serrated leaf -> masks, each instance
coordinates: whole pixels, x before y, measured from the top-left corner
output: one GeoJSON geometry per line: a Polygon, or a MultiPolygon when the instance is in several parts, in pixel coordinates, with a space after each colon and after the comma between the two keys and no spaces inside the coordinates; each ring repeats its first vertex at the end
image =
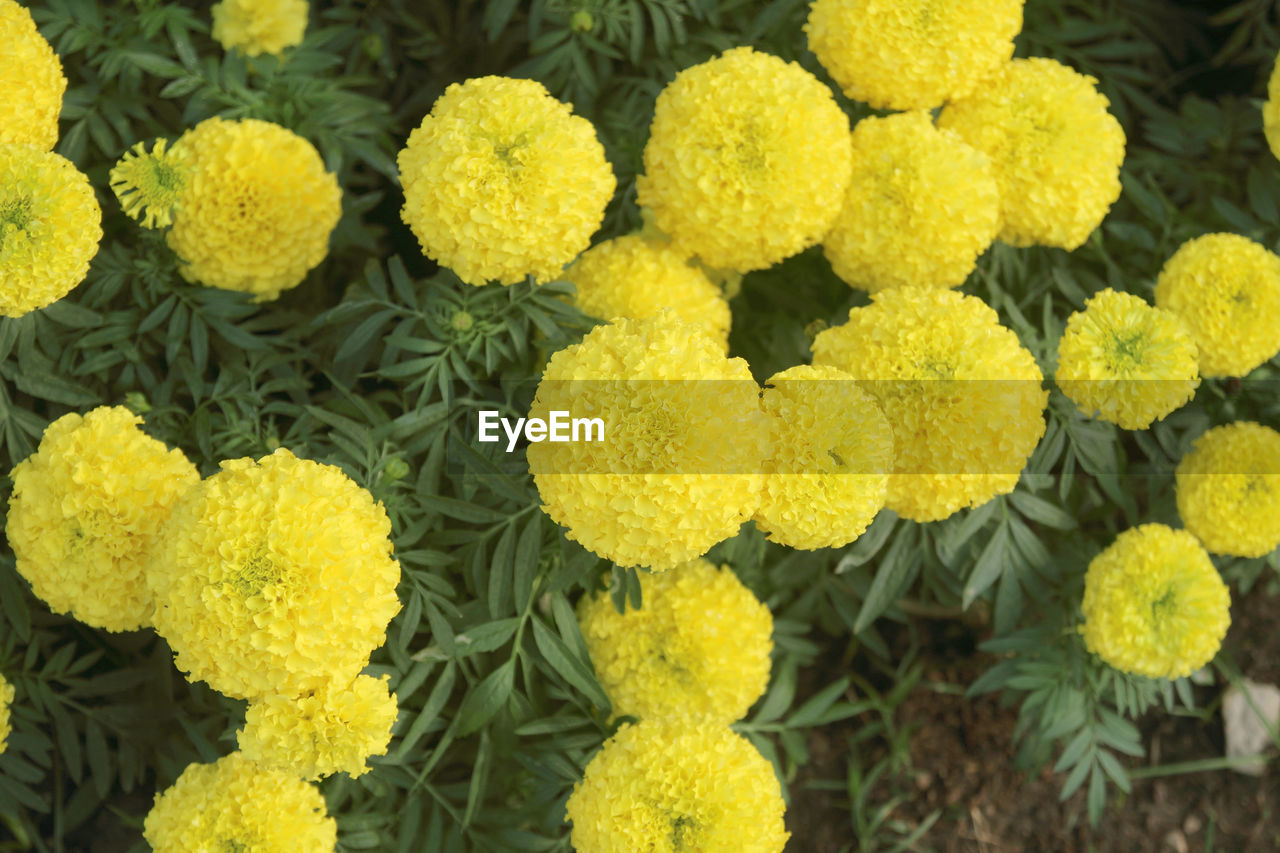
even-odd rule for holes
{"type": "Polygon", "coordinates": [[[514,682],[515,660],[508,660],[488,675],[468,693],[457,713],[457,733],[459,737],[466,737],[483,726],[499,711],[510,695],[514,682]]]}

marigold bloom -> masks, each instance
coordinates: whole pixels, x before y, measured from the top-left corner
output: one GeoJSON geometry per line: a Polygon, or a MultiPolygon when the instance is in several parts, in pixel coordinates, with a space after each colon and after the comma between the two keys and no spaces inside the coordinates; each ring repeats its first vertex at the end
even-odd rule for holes
{"type": "Polygon", "coordinates": [[[490,76],[449,85],[396,158],[405,196],[402,217],[416,235],[427,257],[452,270],[464,282],[478,286],[492,280],[508,285],[532,275],[539,283],[556,278],[564,266],[587,248],[617,184],[591,122],[572,114],[572,106],[554,99],[537,81],[490,76]]]}
{"type": "Polygon", "coordinates": [[[84,416],[70,412],[47,426],[37,452],[14,467],[6,530],[19,573],[31,583],[33,592],[55,612],[67,614],[91,626],[112,631],[125,631],[150,626],[154,603],[144,573],[163,526],[180,497],[199,482],[199,473],[179,449],[169,449],[137,428],[143,419],[123,407],[99,407],[84,416]]]}
{"type": "Polygon", "coordinates": [[[1038,365],[1013,332],[1001,326],[996,312],[976,298],[945,289],[899,288],[873,293],[871,306],[852,308],[847,324],[821,332],[813,343],[814,365],[831,365],[851,373],[875,397],[893,429],[895,460],[886,505],[902,516],[917,521],[939,520],[966,506],[977,506],[1012,490],[1045,429],[1043,411],[1048,399],[1038,365]]]}
{"type": "Polygon", "coordinates": [[[211,764],[190,764],[170,788],[158,795],[144,823],[144,837],[156,853],[171,853],[252,851],[256,853],[333,853],[337,842],[336,821],[327,815],[325,801],[318,788],[288,774],[256,764],[239,753],[232,753],[211,764]]]}
{"type": "Polygon", "coordinates": [[[1083,311],[1072,313],[1059,344],[1059,361],[1055,378],[1060,388],[1084,413],[1129,429],[1145,429],[1192,399],[1199,384],[1197,346],[1178,315],[1152,306],[1134,295],[1106,289],[1089,298],[1083,311]]]}
{"type": "Polygon", "coordinates": [[[145,143],[139,142],[117,162],[110,173],[110,186],[120,202],[126,214],[149,229],[167,227],[172,224],[173,213],[192,169],[183,149],[178,147],[167,148],[167,139],[157,139],[152,152],[146,152],[145,143]]]}
{"type": "Polygon", "coordinates": [[[877,108],[900,110],[937,107],[947,101],[969,94],[984,79],[992,75],[1013,55],[1013,40],[1022,28],[1023,0],[815,0],[804,28],[810,48],[849,98],[865,101],[877,108]]]}
{"type": "Polygon", "coordinates": [[[772,618],[769,609],[742,584],[727,565],[719,569],[700,558],[663,573],[641,573],[642,607],[619,615],[607,593],[585,596],[579,606],[579,622],[594,668],[617,716],[632,716],[644,719],[683,715],[727,725],[743,717],[768,686],[772,645],[772,618]]]}
{"type": "Polygon", "coordinates": [[[370,652],[384,641],[386,625],[401,607],[395,591],[401,573],[391,554],[390,523],[382,506],[336,467],[299,459],[283,447],[255,462],[248,458],[221,462],[222,470],[188,493],[174,510],[148,574],[156,599],[155,627],[172,645],[179,668],[230,697],[255,698],[276,694],[298,696],[323,689],[332,681],[349,683],[368,662],[370,652]]]}
{"type": "Polygon", "coordinates": [[[221,44],[224,50],[238,49],[247,55],[254,56],[265,53],[280,56],[286,48],[297,46],[302,42],[308,21],[309,5],[305,0],[222,0],[211,7],[212,23],[212,37],[221,44]]]}
{"type": "MultiPolygon", "coordinates": [[[[45,151],[52,150],[58,139],[58,123],[63,97],[67,84],[60,61],[49,44],[39,33],[27,9],[13,0],[0,0],[0,77],[0,144],[28,144],[45,151]]],[[[0,188],[5,184],[0,178],[0,188]]]]}
{"type": "Polygon", "coordinates": [[[86,176],[62,156],[27,145],[0,144],[0,316],[17,317],[48,305],[62,298],[84,279],[102,237],[100,206],[86,176]]]}
{"type": "Polygon", "coordinates": [[[839,216],[823,241],[824,254],[839,277],[852,286],[871,291],[898,286],[954,287],[962,284],[975,267],[977,259],[993,241],[999,228],[1000,192],[989,159],[951,131],[937,129],[928,113],[920,111],[860,120],[852,133],[853,173],[839,216]]]}
{"type": "Polygon", "coordinates": [[[1207,377],[1241,377],[1280,352],[1280,257],[1259,244],[1240,235],[1219,232],[1188,240],[1167,260],[1159,275],[1155,290],[1156,305],[1180,316],[1198,345],[1200,374],[1207,377]]]}
{"type": "Polygon", "coordinates": [[[15,697],[15,688],[0,673],[0,754],[4,753],[7,746],[7,739],[12,730],[10,722],[11,713],[10,706],[15,697]]]}
{"type": "Polygon", "coordinates": [[[1192,450],[1180,460],[1175,473],[1178,510],[1184,524],[1210,552],[1245,557],[1262,557],[1280,546],[1280,433],[1254,422],[1237,422],[1210,429],[1196,440],[1192,450]]]}
{"type": "Polygon", "coordinates": [[[182,261],[180,271],[188,280],[208,286],[253,293],[258,301],[275,299],[281,291],[297,286],[328,253],[329,238],[341,215],[341,193],[334,175],[328,172],[312,143],[278,125],[254,119],[229,121],[213,116],[183,135],[176,145],[191,163],[192,173],[178,197],[176,215],[166,240],[182,261]]]}
{"type": "Polygon", "coordinates": [[[671,851],[675,853],[781,853],[789,835],[783,823],[785,806],[773,767],[750,742],[723,725],[678,718],[643,720],[637,725],[623,725],[591,760],[566,805],[566,818],[573,823],[571,842],[577,853],[612,853],[616,851],[671,851]]]}
{"type": "Polygon", "coordinates": [[[731,315],[728,303],[721,291],[701,269],[688,263],[687,258],[667,245],[648,241],[637,233],[602,242],[588,250],[566,270],[564,277],[577,287],[576,302],[584,313],[605,320],[621,317],[639,319],[653,316],[668,308],[685,322],[700,328],[727,348],[731,315]]]}
{"type": "Polygon", "coordinates": [[[722,56],[681,71],[660,93],[643,157],[645,174],[636,177],[637,203],[651,210],[656,224],[682,253],[698,256],[708,267],[744,272],[768,267],[820,241],[834,222],[850,178],[849,122],[828,88],[797,64],[741,46],[725,52],[722,56]]]}
{"type": "Polygon", "coordinates": [[[1080,628],[1086,647],[1116,669],[1146,677],[1176,679],[1190,674],[1213,659],[1229,626],[1230,594],[1204,549],[1190,532],[1148,523],[1124,532],[1091,562],[1086,573],[1083,606],[1085,622],[1080,628]]]}
{"type": "Polygon", "coordinates": [[[1275,156],[1280,157],[1280,60],[1274,66],[1268,82],[1268,97],[1263,106],[1262,112],[1264,125],[1264,133],[1270,149],[1275,156]]]}
{"type": "Polygon", "coordinates": [[[1037,244],[1072,250],[1081,245],[1101,222],[1122,191],[1118,173],[1125,155],[1125,133],[1117,120],[1108,112],[1109,100],[1095,88],[1096,80],[1048,58],[1013,59],[969,96],[948,105],[939,116],[938,126],[956,131],[966,142],[990,156],[1000,188],[1002,224],[999,239],[1016,247],[1037,244]]]}
{"type": "Polygon", "coordinates": [[[604,422],[603,441],[540,442],[528,446],[528,461],[547,514],[586,548],[622,566],[643,566],[660,572],[700,556],[716,543],[737,533],[741,524],[752,516],[760,502],[760,466],[769,429],[759,405],[759,390],[744,360],[726,358],[720,343],[666,313],[646,320],[619,319],[590,331],[581,342],[553,354],[544,372],[529,416],[545,419],[551,411],[567,411],[575,418],[599,418],[604,422]]]}
{"type": "Polygon", "coordinates": [[[766,463],[762,501],[754,521],[770,540],[795,548],[811,549],[845,546],[860,536],[885,504],[890,473],[893,469],[893,434],[889,423],[873,398],[858,387],[852,375],[830,366],[796,366],[769,378],[762,405],[773,424],[771,453],[766,463]]]}

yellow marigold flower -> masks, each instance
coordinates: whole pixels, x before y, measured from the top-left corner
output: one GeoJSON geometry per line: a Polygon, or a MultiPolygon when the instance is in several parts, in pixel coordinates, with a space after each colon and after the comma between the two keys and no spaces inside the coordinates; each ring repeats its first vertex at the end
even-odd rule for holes
{"type": "Polygon", "coordinates": [[[146,580],[146,566],[162,527],[179,499],[199,481],[199,473],[179,449],[169,449],[137,428],[143,419],[123,407],[98,407],[83,417],[70,412],[48,426],[36,453],[14,467],[6,530],[19,573],[31,583],[33,592],[56,613],[68,613],[85,624],[111,631],[127,631],[151,625],[154,602],[146,580]]]}
{"type": "Polygon", "coordinates": [[[156,853],[191,853],[195,850],[210,853],[333,853],[337,844],[336,821],[327,814],[325,801],[318,788],[288,774],[262,766],[235,752],[211,764],[190,764],[170,788],[158,795],[144,823],[144,837],[156,853]]]}
{"type": "Polygon", "coordinates": [[[368,770],[367,757],[386,754],[398,710],[395,696],[389,692],[388,676],[377,679],[362,674],[345,686],[335,682],[300,697],[273,694],[250,702],[246,715],[246,725],[238,734],[239,748],[246,758],[304,779],[315,780],[341,771],[358,778],[368,770]]]}
{"type": "Polygon", "coordinates": [[[607,592],[584,597],[579,608],[579,622],[595,671],[612,704],[615,715],[645,719],[681,715],[727,724],[742,718],[768,686],[772,645],[772,619],[770,611],[741,583],[727,565],[719,569],[700,558],[663,573],[641,573],[642,607],[618,614],[607,592]]]}
{"type": "Polygon", "coordinates": [[[789,835],[783,823],[785,806],[774,770],[750,742],[723,725],[680,718],[646,719],[635,725],[623,725],[591,760],[566,805],[566,819],[572,822],[571,842],[577,853],[614,853],[618,851],[665,851],[679,853],[781,853],[789,835]]]}
{"type": "Polygon", "coordinates": [[[110,173],[110,186],[128,216],[139,221],[147,229],[169,227],[172,223],[173,213],[192,169],[181,147],[167,148],[167,140],[162,138],[157,140],[152,151],[147,153],[144,143],[139,142],[117,162],[110,173]]]}
{"type": "Polygon", "coordinates": [[[226,50],[238,49],[247,55],[254,56],[265,53],[280,56],[286,48],[297,46],[302,42],[308,21],[309,5],[305,0],[222,0],[211,7],[212,23],[212,36],[226,50]]]}
{"type": "Polygon", "coordinates": [[[472,285],[482,285],[491,280],[509,285],[531,275],[540,282],[556,278],[564,266],[587,248],[617,185],[593,126],[586,119],[572,114],[572,106],[554,99],[537,81],[490,76],[448,86],[396,159],[405,195],[402,217],[416,235],[426,255],[472,285]]]}
{"type": "Polygon", "coordinates": [[[155,629],[171,643],[179,668],[230,697],[255,698],[277,694],[298,696],[323,689],[332,681],[350,682],[368,662],[370,652],[384,641],[386,625],[401,607],[395,591],[401,573],[391,554],[390,523],[382,506],[336,467],[299,459],[284,447],[259,460],[241,459],[222,462],[222,470],[188,493],[174,510],[148,575],[156,597],[155,629]]]}
{"type": "Polygon", "coordinates": [[[1275,156],[1280,157],[1280,61],[1277,62],[1272,71],[1268,84],[1268,98],[1263,107],[1264,134],[1270,149],[1275,156]]]}
{"type": "Polygon", "coordinates": [[[981,81],[995,73],[1013,55],[1013,40],[1022,28],[1023,0],[815,0],[804,28],[810,49],[849,98],[865,101],[876,107],[899,110],[936,107],[949,100],[968,95],[981,81]]]}
{"type": "Polygon", "coordinates": [[[3,754],[7,746],[7,739],[12,730],[10,723],[10,706],[15,697],[15,688],[0,673],[0,754],[3,754]]]}
{"type": "MultiPolygon", "coordinates": [[[[49,44],[39,33],[27,9],[13,0],[0,0],[0,82],[0,144],[29,144],[46,151],[51,150],[58,140],[58,122],[67,82],[60,61],[49,44]]],[[[6,182],[0,178],[0,188],[6,182]]]]}
{"type": "Polygon", "coordinates": [[[17,317],[48,305],[62,298],[84,279],[102,237],[100,207],[87,177],[62,156],[26,145],[0,144],[0,316],[17,317]]]}
{"type": "Polygon", "coordinates": [[[765,268],[819,242],[833,224],[850,178],[849,122],[828,88],[797,64],[741,46],[677,74],[659,95],[643,158],[645,173],[637,177],[637,202],[652,211],[657,227],[672,238],[674,247],[711,267],[742,272],[765,268]]]}
{"type": "Polygon", "coordinates": [[[1080,628],[1087,648],[1116,669],[1148,677],[1173,679],[1186,676],[1208,663],[1217,652],[1229,625],[1230,594],[1204,549],[1190,532],[1148,523],[1124,532],[1091,562],[1086,573],[1083,603],[1084,624],[1080,628]]]}
{"type": "Polygon", "coordinates": [[[700,556],[716,543],[733,535],[756,510],[760,497],[760,466],[769,429],[759,406],[759,390],[744,360],[726,358],[720,342],[666,314],[643,320],[619,318],[552,356],[540,382],[530,416],[548,420],[550,411],[570,412],[573,418],[603,420],[603,441],[536,442],[528,447],[528,462],[547,514],[587,549],[622,566],[643,566],[660,572],[700,556]]]}
{"type": "Polygon", "coordinates": [[[1280,433],[1254,422],[1237,422],[1211,429],[1197,439],[1192,450],[1180,460],[1175,473],[1178,510],[1184,524],[1211,552],[1246,557],[1261,557],[1280,547],[1280,433]]]}
{"type": "Polygon", "coordinates": [[[1156,305],[1181,317],[1199,347],[1200,374],[1207,377],[1242,377],[1280,352],[1280,256],[1242,235],[1219,233],[1197,237],[1184,243],[1164,265],[1158,277],[1155,292],[1156,305]]]}
{"type": "Polygon", "coordinates": [[[999,230],[1000,193],[989,159],[950,131],[936,128],[928,112],[918,111],[881,118],[871,117],[859,121],[852,134],[853,174],[839,215],[823,242],[824,253],[837,275],[851,286],[874,292],[887,287],[914,286],[954,287],[963,283],[999,230]]]}
{"type": "Polygon", "coordinates": [[[1059,344],[1059,360],[1055,380],[1066,396],[1085,413],[1128,429],[1145,429],[1192,399],[1199,384],[1197,347],[1185,325],[1176,314],[1151,306],[1138,296],[1106,289],[1089,298],[1083,311],[1072,313],[1059,344]]]}
{"type": "Polygon", "coordinates": [[[637,319],[653,316],[669,308],[683,321],[701,329],[728,349],[728,336],[731,319],[729,305],[722,292],[701,269],[690,264],[685,256],[668,245],[647,241],[637,233],[606,241],[590,249],[568,268],[563,276],[577,288],[576,303],[585,314],[605,320],[621,317],[637,319]]]}
{"type": "Polygon", "coordinates": [[[897,288],[872,294],[872,305],[851,309],[847,324],[821,332],[813,342],[814,365],[832,365],[853,374],[876,399],[893,429],[895,460],[886,505],[900,515],[916,521],[940,520],[965,507],[977,506],[1012,490],[1045,429],[1043,411],[1048,399],[1038,365],[1013,332],[1001,326],[997,313],[979,299],[946,289],[897,288]]]}
{"type": "Polygon", "coordinates": [[[1081,245],[1101,222],[1122,191],[1118,173],[1125,155],[1125,133],[1117,120],[1107,110],[1110,101],[1095,88],[1096,80],[1048,58],[1014,59],[970,95],[947,106],[938,118],[938,126],[955,130],[966,142],[990,156],[1000,188],[1002,224],[999,239],[1014,246],[1043,245],[1072,250],[1081,245]]]}
{"type": "Polygon", "coordinates": [[[795,548],[812,549],[845,546],[860,536],[885,504],[890,473],[893,469],[893,434],[889,423],[873,398],[859,388],[851,375],[831,366],[796,366],[769,378],[762,404],[774,427],[771,454],[766,462],[762,501],[754,521],[770,540],[795,548]]]}
{"type": "Polygon", "coordinates": [[[182,262],[180,269],[186,279],[205,285],[255,294],[258,301],[273,299],[282,291],[298,285],[327,255],[330,234],[341,216],[341,193],[334,175],[328,172],[312,143],[278,125],[254,119],[228,121],[214,116],[183,135],[176,145],[191,163],[192,173],[178,197],[173,225],[166,238],[182,262]]]}

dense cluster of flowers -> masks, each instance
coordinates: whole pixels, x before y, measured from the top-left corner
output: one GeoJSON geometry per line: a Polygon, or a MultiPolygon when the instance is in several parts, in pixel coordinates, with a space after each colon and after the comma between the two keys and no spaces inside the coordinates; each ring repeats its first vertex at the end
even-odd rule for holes
{"type": "Polygon", "coordinates": [[[1230,594],[1205,550],[1191,533],[1158,524],[1146,524],[1122,532],[1114,542],[1088,564],[1082,608],[1085,620],[1080,629],[1087,648],[1116,669],[1148,677],[1172,679],[1187,676],[1210,661],[1217,652],[1229,625],[1230,594]]]}
{"type": "Polygon", "coordinates": [[[85,278],[102,236],[100,206],[87,177],[61,155],[29,145],[0,143],[0,316],[17,317],[61,299],[85,278]]]}
{"type": "Polygon", "coordinates": [[[713,59],[680,71],[659,95],[643,158],[645,172],[636,179],[637,203],[651,211],[656,224],[681,252],[697,257],[709,267],[743,272],[765,268],[819,242],[834,222],[851,175],[849,122],[828,88],[799,65],[741,46],[713,59]]]}
{"type": "Polygon", "coordinates": [[[1197,345],[1178,315],[1155,307],[1134,295],[1106,289],[1089,298],[1083,311],[1071,314],[1059,345],[1059,360],[1055,378],[1062,391],[1087,415],[1093,415],[1127,429],[1145,429],[1192,399],[1199,384],[1197,345]]]}
{"type": "Polygon", "coordinates": [[[754,521],[770,540],[795,548],[810,549],[845,546],[860,536],[885,504],[890,473],[893,469],[893,434],[891,426],[872,397],[858,387],[852,375],[833,367],[799,365],[770,377],[761,403],[772,424],[770,455],[765,461],[762,500],[754,521]]]}
{"type": "Polygon", "coordinates": [[[571,113],[571,105],[558,101],[537,81],[490,76],[450,85],[410,137],[397,159],[405,200],[401,216],[416,235],[426,256],[452,270],[464,282],[480,286],[491,280],[510,285],[531,275],[540,282],[552,279],[589,244],[617,184],[591,123],[571,113]]]}
{"type": "Polygon", "coordinates": [[[171,449],[140,431],[141,418],[122,407],[100,407],[83,416],[70,412],[47,427],[36,453],[14,467],[6,530],[19,573],[31,584],[33,592],[56,613],[68,613],[88,625],[113,631],[132,630],[152,624],[153,599],[146,580],[146,568],[162,528],[179,499],[199,482],[199,473],[179,449],[171,449]]]}
{"type": "Polygon", "coordinates": [[[783,822],[784,804],[774,769],[747,740],[721,725],[678,717],[623,725],[592,759],[566,805],[566,817],[573,823],[571,841],[577,853],[612,853],[616,851],[662,850],[677,853],[781,853],[789,836],[783,822]]]}
{"type": "Polygon", "coordinates": [[[0,754],[3,754],[7,747],[7,739],[12,730],[10,721],[11,713],[10,707],[15,697],[16,691],[13,685],[8,682],[2,674],[0,674],[0,754]]]}
{"type": "Polygon", "coordinates": [[[666,313],[640,321],[620,318],[587,334],[581,342],[552,354],[541,380],[529,417],[547,418],[550,411],[568,411],[576,418],[601,418],[605,424],[603,442],[542,442],[528,446],[529,465],[547,514],[587,549],[618,564],[665,570],[703,555],[713,545],[735,534],[760,505],[760,470],[769,425],[759,407],[759,390],[744,360],[726,358],[721,343],[666,313]]]}
{"type": "Polygon", "coordinates": [[[301,44],[306,29],[309,9],[307,0],[221,0],[211,7],[212,25],[211,36],[227,50],[237,49],[250,56],[265,54],[281,55],[285,49],[301,44]]]}
{"type": "Polygon", "coordinates": [[[1207,377],[1237,377],[1245,375],[1280,352],[1280,257],[1248,237],[1227,233],[1214,233],[1195,238],[1181,245],[1162,267],[1155,288],[1156,305],[1180,316],[1198,345],[1200,373],[1207,377]]]}
{"type": "Polygon", "coordinates": [[[1247,557],[1261,557],[1280,547],[1280,432],[1253,422],[1237,422],[1210,429],[1196,440],[1192,450],[1179,461],[1175,474],[1178,511],[1187,529],[1195,535],[1210,552],[1247,557]]]}
{"type": "MultiPolygon", "coordinates": [[[[40,35],[27,9],[13,0],[0,0],[0,77],[0,144],[28,144],[45,151],[52,150],[58,139],[58,121],[67,84],[60,61],[47,41],[40,35]]],[[[0,188],[7,182],[0,176],[0,188]]]]}
{"type": "Polygon", "coordinates": [[[126,214],[139,222],[147,229],[164,228],[172,225],[173,215],[191,172],[191,165],[183,147],[169,147],[167,139],[158,139],[150,152],[146,151],[145,143],[139,142],[123,156],[110,173],[110,185],[126,214]]]}
{"type": "Polygon", "coordinates": [[[838,367],[853,376],[876,399],[893,429],[894,461],[886,505],[900,515],[920,522],[942,519],[964,507],[980,505],[997,495],[1011,492],[1045,429],[1043,413],[1047,400],[1039,367],[1012,331],[1000,326],[998,314],[979,299],[953,291],[924,288],[897,288],[874,293],[871,306],[851,308],[847,324],[821,332],[813,342],[814,364],[838,367]]]}
{"type": "Polygon", "coordinates": [[[197,850],[213,853],[333,853],[337,843],[337,823],[327,815],[325,801],[319,790],[294,776],[259,765],[235,752],[211,764],[190,764],[171,787],[159,795],[143,826],[145,838],[155,853],[190,853],[197,850]]]}
{"type": "Polygon", "coordinates": [[[1001,209],[1000,239],[1017,247],[1035,244],[1071,249],[1079,247],[1098,226],[1121,193],[1119,172],[1125,153],[1125,135],[1118,121],[1108,112],[1109,100],[1095,88],[1096,80],[1048,58],[1014,59],[967,97],[950,103],[939,116],[938,126],[951,129],[990,157],[1000,187],[1001,209]]]}
{"type": "Polygon", "coordinates": [[[868,102],[876,108],[901,110],[936,107],[969,93],[983,80],[996,72],[1013,55],[1013,41],[1022,28],[1023,0],[889,0],[816,0],[811,6],[805,29],[810,49],[848,97],[868,102]]]}

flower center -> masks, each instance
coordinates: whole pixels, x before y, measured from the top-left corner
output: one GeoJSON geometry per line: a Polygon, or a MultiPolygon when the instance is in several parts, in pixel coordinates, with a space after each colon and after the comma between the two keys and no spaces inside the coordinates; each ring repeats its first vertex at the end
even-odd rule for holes
{"type": "Polygon", "coordinates": [[[238,593],[245,598],[249,598],[258,594],[266,587],[279,581],[281,573],[267,553],[265,548],[261,548],[243,564],[233,583],[238,593]]]}
{"type": "Polygon", "coordinates": [[[1145,335],[1140,331],[1131,331],[1127,332],[1115,332],[1112,337],[1109,358],[1113,370],[1122,370],[1131,369],[1138,366],[1143,359],[1146,347],[1145,335]]]}
{"type": "Polygon", "coordinates": [[[24,231],[33,219],[31,198],[23,196],[8,198],[0,201],[0,250],[2,250],[11,225],[15,231],[24,231]]]}
{"type": "Polygon", "coordinates": [[[692,817],[681,814],[671,819],[671,847],[673,851],[682,851],[688,849],[692,849],[697,831],[697,823],[692,817]]]}

